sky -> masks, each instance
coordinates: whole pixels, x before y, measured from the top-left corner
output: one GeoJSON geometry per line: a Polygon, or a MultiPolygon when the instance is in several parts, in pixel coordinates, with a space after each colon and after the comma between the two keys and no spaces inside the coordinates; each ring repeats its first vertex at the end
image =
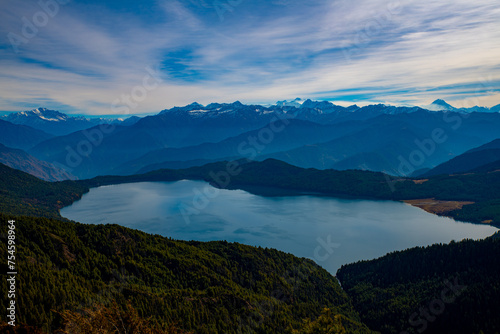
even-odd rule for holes
{"type": "Polygon", "coordinates": [[[232,102],[271,104],[279,100],[299,98],[330,101],[341,105],[383,103],[397,105],[426,105],[440,97],[456,107],[500,105],[500,2],[496,0],[309,0],[305,1],[283,0],[116,0],[0,0],[0,111],[17,111],[45,107],[72,114],[101,115],[154,114],[164,109],[191,103],[232,102]]]}

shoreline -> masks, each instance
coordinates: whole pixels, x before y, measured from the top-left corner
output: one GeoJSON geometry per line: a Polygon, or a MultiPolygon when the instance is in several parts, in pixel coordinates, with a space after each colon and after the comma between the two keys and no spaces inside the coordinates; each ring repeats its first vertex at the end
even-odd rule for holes
{"type": "Polygon", "coordinates": [[[401,200],[403,202],[412,206],[417,207],[429,213],[450,217],[445,214],[453,211],[462,209],[466,205],[476,204],[475,202],[469,201],[453,201],[437,200],[433,198],[427,198],[423,199],[401,200]]]}

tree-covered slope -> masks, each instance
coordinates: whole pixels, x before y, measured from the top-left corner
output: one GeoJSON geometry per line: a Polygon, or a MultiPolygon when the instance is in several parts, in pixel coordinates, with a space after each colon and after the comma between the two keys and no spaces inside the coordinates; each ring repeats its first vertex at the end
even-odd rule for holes
{"type": "Polygon", "coordinates": [[[448,245],[436,245],[410,249],[405,251],[392,253],[376,260],[360,262],[344,266],[338,271],[337,275],[343,287],[352,299],[363,320],[370,327],[383,333],[485,333],[498,333],[500,329],[500,280],[500,238],[491,237],[481,241],[466,240],[458,243],[453,242],[448,245]]]}
{"type": "Polygon", "coordinates": [[[60,217],[59,213],[59,209],[70,204],[77,199],[81,198],[82,194],[88,191],[87,187],[72,181],[54,182],[49,182],[43,181],[29,174],[9,167],[0,163],[0,212],[18,215],[25,215],[49,217],[60,217]]]}
{"type": "MultiPolygon", "coordinates": [[[[0,214],[2,233],[6,233],[6,221],[15,219],[17,281],[17,321],[48,331],[75,326],[69,333],[76,333],[75,328],[92,321],[99,309],[115,307],[125,313],[129,306],[139,318],[146,319],[152,328],[163,329],[171,328],[198,333],[291,333],[293,329],[301,332],[305,324],[316,321],[324,308],[329,308],[329,315],[339,331],[348,329],[347,333],[370,333],[361,323],[348,298],[334,277],[311,261],[271,249],[257,248],[234,243],[220,242],[201,243],[176,241],[156,235],[151,235],[115,225],[88,225],[41,218],[17,217],[0,214]],[[74,316],[85,309],[81,320],[74,316]]],[[[4,241],[0,245],[0,257],[7,258],[6,245],[4,241]]],[[[5,293],[0,296],[2,308],[6,307],[8,301],[5,293]]],[[[2,279],[1,290],[7,292],[7,281],[2,279]]],[[[6,264],[2,262],[2,272],[7,272],[6,264]]]]}
{"type": "MultiPolygon", "coordinates": [[[[354,264],[342,268],[338,273],[348,297],[331,275],[310,261],[277,251],[223,242],[182,242],[113,225],[87,225],[46,218],[30,218],[23,215],[60,218],[58,208],[75,200],[91,187],[107,184],[146,181],[171,181],[183,179],[202,179],[220,187],[262,192],[271,187],[289,194],[308,192],[339,196],[392,199],[435,198],[446,200],[470,200],[476,202],[450,214],[469,215],[470,220],[498,217],[500,210],[500,173],[480,173],[465,175],[433,177],[427,180],[393,179],[381,173],[306,169],[295,167],[276,160],[262,162],[218,163],[181,170],[163,170],[125,177],[106,176],[84,181],[48,183],[22,172],[0,165],[1,212],[12,215],[0,215],[3,236],[7,220],[16,219],[19,321],[46,331],[64,328],[70,334],[80,327],[120,319],[129,319],[130,326],[142,326],[144,334],[159,331],[171,333],[347,333],[370,332],[360,321],[384,332],[425,329],[443,333],[464,332],[473,333],[498,331],[499,292],[500,248],[497,240],[462,242],[416,249],[391,254],[379,260],[354,264]],[[450,284],[468,286],[460,295],[440,294],[450,284]],[[448,322],[457,317],[462,320],[455,325],[448,322]],[[428,314],[425,307],[439,315],[428,314]],[[354,308],[361,312],[361,321],[354,308]]],[[[6,247],[4,241],[0,245],[0,256],[6,259],[6,247]]],[[[0,299],[4,308],[7,300],[5,293],[0,299]]],[[[6,280],[2,280],[2,289],[6,289],[6,280]]]]}

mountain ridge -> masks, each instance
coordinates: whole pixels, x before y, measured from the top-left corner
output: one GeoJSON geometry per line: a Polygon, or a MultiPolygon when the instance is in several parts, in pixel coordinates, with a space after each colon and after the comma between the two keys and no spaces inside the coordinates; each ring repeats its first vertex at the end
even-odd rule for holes
{"type": "Polygon", "coordinates": [[[55,110],[40,107],[38,108],[27,111],[15,112],[5,115],[0,118],[11,123],[21,125],[26,125],[49,133],[56,136],[66,135],[78,131],[87,129],[100,124],[109,124],[132,125],[139,119],[135,116],[132,116],[124,120],[122,119],[98,118],[87,118],[83,116],[70,116],[55,110]]]}
{"type": "Polygon", "coordinates": [[[20,125],[16,124],[0,119],[0,142],[6,146],[13,148],[26,150],[46,140],[53,138],[54,136],[43,131],[24,125],[20,125]]]}
{"type": "Polygon", "coordinates": [[[448,103],[442,99],[437,99],[430,104],[426,106],[422,106],[422,108],[432,111],[451,111],[467,113],[476,112],[489,112],[493,113],[500,112],[500,104],[494,106],[490,108],[478,106],[457,108],[448,103]]]}
{"type": "Polygon", "coordinates": [[[45,181],[56,181],[73,180],[76,178],[67,172],[47,162],[39,160],[22,150],[10,148],[0,143],[0,162],[12,168],[26,172],[45,181]]]}
{"type": "Polygon", "coordinates": [[[427,177],[442,174],[453,174],[466,173],[478,169],[486,165],[500,161],[500,139],[495,139],[495,140],[475,148],[470,149],[462,154],[457,156],[450,160],[443,163],[420,175],[420,177],[427,177]]]}

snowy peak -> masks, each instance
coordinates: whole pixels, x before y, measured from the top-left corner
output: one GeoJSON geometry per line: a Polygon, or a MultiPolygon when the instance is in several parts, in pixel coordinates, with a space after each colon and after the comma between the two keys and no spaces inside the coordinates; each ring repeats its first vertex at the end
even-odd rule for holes
{"type": "Polygon", "coordinates": [[[176,115],[180,117],[193,117],[198,118],[203,117],[207,118],[226,117],[242,117],[262,115],[268,111],[265,107],[258,105],[255,106],[242,104],[239,100],[232,103],[211,103],[206,106],[204,106],[196,102],[183,107],[174,107],[170,109],[166,109],[160,112],[160,115],[167,115],[169,116],[176,115]]]}
{"type": "Polygon", "coordinates": [[[453,111],[457,109],[441,99],[437,99],[429,105],[423,106],[421,107],[423,108],[432,111],[453,111]]]}
{"type": "Polygon", "coordinates": [[[423,107],[411,106],[396,106],[384,104],[374,104],[362,107],[355,105],[347,107],[340,106],[328,101],[315,101],[310,99],[302,100],[300,97],[290,101],[286,100],[279,101],[275,104],[266,106],[260,105],[246,105],[238,101],[231,103],[211,103],[205,106],[196,102],[182,107],[176,107],[164,110],[159,114],[177,117],[185,121],[196,119],[216,119],[220,118],[229,119],[256,119],[272,113],[297,118],[303,120],[326,123],[336,120],[355,119],[364,119],[380,115],[392,115],[404,113],[411,113],[419,111],[423,109],[434,112],[442,111],[467,112],[493,112],[493,108],[475,107],[466,109],[462,108],[456,108],[441,99],[435,100],[431,105],[423,107]]]}
{"type": "Polygon", "coordinates": [[[28,111],[24,111],[17,113],[11,114],[4,118],[9,121],[15,120],[17,118],[35,117],[46,121],[64,121],[68,119],[68,116],[57,111],[44,108],[38,108],[28,111]]]}
{"type": "Polygon", "coordinates": [[[435,106],[438,108],[442,108],[439,110],[452,110],[456,109],[456,108],[452,106],[443,100],[441,99],[436,99],[431,105],[435,106]]]}
{"type": "Polygon", "coordinates": [[[307,108],[316,110],[319,113],[324,113],[326,114],[336,112],[344,111],[347,109],[343,107],[336,105],[331,102],[327,101],[313,101],[309,99],[308,99],[302,103],[301,108],[301,109],[305,109],[307,108]]]}
{"type": "Polygon", "coordinates": [[[303,102],[304,101],[300,98],[295,98],[294,100],[290,101],[285,100],[276,102],[276,106],[281,107],[293,107],[300,108],[303,102]]]}
{"type": "Polygon", "coordinates": [[[449,104],[445,101],[441,99],[437,99],[431,104],[442,106],[448,108],[455,108],[449,104]]]}
{"type": "Polygon", "coordinates": [[[75,117],[67,115],[58,111],[45,108],[36,108],[36,109],[9,114],[1,117],[1,119],[19,125],[25,125],[56,135],[65,135],[73,132],[82,130],[101,124],[117,124],[125,126],[132,125],[138,121],[139,117],[131,117],[124,120],[115,119],[97,118],[88,119],[82,116],[75,117]]]}
{"type": "Polygon", "coordinates": [[[477,106],[466,108],[458,108],[454,107],[442,99],[438,99],[429,105],[421,107],[431,111],[451,111],[463,113],[480,112],[500,112],[500,105],[495,106],[491,108],[477,106]]]}

